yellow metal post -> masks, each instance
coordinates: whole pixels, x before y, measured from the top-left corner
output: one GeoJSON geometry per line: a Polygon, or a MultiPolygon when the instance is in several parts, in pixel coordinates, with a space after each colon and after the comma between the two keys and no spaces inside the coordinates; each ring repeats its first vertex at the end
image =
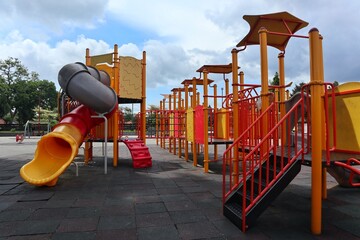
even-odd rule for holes
{"type": "MultiPolygon", "coordinates": [[[[233,134],[234,142],[239,136],[239,129],[238,108],[238,50],[234,49],[231,51],[232,55],[232,71],[233,93],[233,102],[232,106],[233,118],[233,134]]],[[[233,162],[233,183],[234,185],[238,183],[239,179],[239,156],[238,147],[234,147],[233,154],[234,157],[233,162]]]]}
{"type": "Polygon", "coordinates": [[[321,197],[322,193],[322,144],[322,124],[321,117],[322,109],[321,98],[323,85],[319,85],[324,82],[323,75],[323,70],[321,46],[321,41],[319,32],[316,28],[312,28],[309,33],[310,57],[310,78],[311,90],[311,108],[312,112],[311,116],[312,130],[312,167],[311,180],[312,184],[311,197],[311,230],[313,234],[321,234],[322,222],[321,214],[322,212],[322,201],[321,197]]]}
{"type": "Polygon", "coordinates": [[[208,149],[209,151],[208,142],[208,72],[209,71],[205,70],[203,72],[204,77],[203,88],[204,105],[203,103],[204,119],[203,118],[204,123],[204,167],[204,172],[207,173],[209,168],[209,154],[208,149]]]}

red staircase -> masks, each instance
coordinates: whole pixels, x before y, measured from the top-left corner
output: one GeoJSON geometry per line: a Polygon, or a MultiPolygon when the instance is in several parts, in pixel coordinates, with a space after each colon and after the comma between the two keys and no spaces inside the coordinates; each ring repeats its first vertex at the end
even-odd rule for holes
{"type": "Polygon", "coordinates": [[[128,148],[131,154],[133,162],[133,167],[136,168],[147,168],[152,166],[152,158],[150,154],[149,149],[142,140],[138,139],[134,139],[136,140],[124,140],[122,141],[128,148]]]}
{"type": "MultiPolygon", "coordinates": [[[[295,177],[300,172],[301,166],[301,159],[306,150],[303,130],[299,136],[299,126],[296,124],[298,119],[301,118],[301,129],[304,129],[304,99],[303,95],[287,112],[282,119],[277,120],[279,106],[273,103],[259,115],[253,117],[254,121],[243,132],[223,154],[223,214],[244,232],[250,227],[255,224],[256,220],[261,214],[295,177]],[[291,144],[293,126],[295,135],[293,142],[291,144]],[[264,123],[267,123],[268,129],[263,129],[264,123]]],[[[239,111],[244,101],[250,100],[243,100],[239,102],[239,111]]],[[[244,109],[250,109],[245,105],[244,109]]]]}

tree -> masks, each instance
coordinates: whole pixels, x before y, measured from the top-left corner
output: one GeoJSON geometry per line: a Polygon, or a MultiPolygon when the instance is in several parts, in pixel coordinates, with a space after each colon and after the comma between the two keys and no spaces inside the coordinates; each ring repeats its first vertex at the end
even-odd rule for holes
{"type": "Polygon", "coordinates": [[[292,93],[289,95],[292,96],[296,94],[296,93],[301,91],[302,86],[306,84],[303,82],[299,83],[301,84],[296,84],[294,88],[292,89],[292,93]]]}
{"type": "Polygon", "coordinates": [[[148,120],[147,118],[148,123],[154,125],[156,122],[156,111],[160,109],[159,106],[154,105],[150,104],[152,105],[149,105],[148,110],[152,111],[150,112],[152,113],[147,116],[148,120]]]}
{"type": "Polygon", "coordinates": [[[124,106],[126,107],[120,107],[120,109],[123,113],[124,114],[124,118],[125,122],[132,121],[132,122],[134,121],[134,117],[132,113],[132,109],[130,107],[124,106]]]}
{"type": "Polygon", "coordinates": [[[0,78],[0,114],[0,118],[4,118],[5,115],[9,112],[10,112],[10,105],[8,101],[9,92],[9,88],[7,84],[0,78]]]}
{"type": "Polygon", "coordinates": [[[270,82],[270,85],[275,86],[279,86],[280,83],[279,82],[280,78],[279,80],[279,76],[278,72],[275,72],[275,74],[273,78],[270,82]]]}
{"type": "Polygon", "coordinates": [[[153,111],[161,109],[159,107],[159,106],[154,105],[150,104],[148,108],[148,110],[153,111]]]}
{"type": "Polygon", "coordinates": [[[16,58],[11,57],[5,60],[0,60],[0,81],[4,88],[4,91],[1,92],[2,96],[1,98],[6,100],[6,105],[5,105],[2,113],[5,114],[0,117],[4,117],[4,115],[9,114],[10,116],[10,120],[13,121],[17,112],[17,108],[14,108],[14,103],[16,99],[17,90],[15,84],[21,81],[28,80],[29,78],[29,74],[27,68],[22,65],[20,61],[16,58]]]}
{"type": "Polygon", "coordinates": [[[5,60],[0,60],[0,99],[2,103],[0,109],[0,117],[9,116],[9,121],[12,122],[17,118],[20,123],[24,123],[28,120],[31,120],[35,115],[34,109],[36,106],[46,108],[52,108],[56,107],[56,102],[57,94],[55,84],[46,80],[39,80],[39,75],[35,72],[29,73],[28,69],[16,58],[11,57],[5,60]]]}

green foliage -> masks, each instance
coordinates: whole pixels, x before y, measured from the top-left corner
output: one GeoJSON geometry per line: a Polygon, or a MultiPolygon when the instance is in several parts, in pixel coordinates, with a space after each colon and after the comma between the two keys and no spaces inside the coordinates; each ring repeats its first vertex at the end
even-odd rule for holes
{"type": "Polygon", "coordinates": [[[155,126],[154,124],[156,123],[156,115],[155,111],[161,109],[158,107],[160,106],[152,105],[153,104],[149,105],[148,110],[153,111],[155,112],[150,113],[152,114],[148,114],[147,119],[148,124],[153,124],[155,126]]]}
{"type": "Polygon", "coordinates": [[[124,114],[124,118],[125,122],[131,121],[134,122],[134,120],[135,120],[133,115],[132,110],[130,107],[124,106],[122,107],[120,107],[120,109],[123,113],[124,114]]]}
{"type": "Polygon", "coordinates": [[[34,110],[35,106],[52,109],[56,107],[57,91],[54,83],[46,80],[40,80],[39,75],[35,72],[29,72],[27,68],[16,58],[11,57],[5,60],[0,60],[0,99],[1,103],[0,112],[0,118],[6,118],[9,122],[13,122],[16,120],[21,124],[25,123],[26,121],[34,118],[35,114],[34,110]]]}
{"type": "Polygon", "coordinates": [[[292,96],[296,94],[296,93],[301,91],[302,86],[306,84],[303,82],[299,83],[301,84],[296,84],[294,88],[292,89],[292,93],[289,95],[292,96]]]}
{"type": "Polygon", "coordinates": [[[275,72],[275,74],[273,78],[270,82],[270,85],[275,86],[279,86],[279,81],[280,81],[278,72],[275,72]]]}
{"type": "Polygon", "coordinates": [[[161,109],[158,107],[160,106],[152,105],[153,104],[149,105],[148,110],[152,111],[161,109]]]}

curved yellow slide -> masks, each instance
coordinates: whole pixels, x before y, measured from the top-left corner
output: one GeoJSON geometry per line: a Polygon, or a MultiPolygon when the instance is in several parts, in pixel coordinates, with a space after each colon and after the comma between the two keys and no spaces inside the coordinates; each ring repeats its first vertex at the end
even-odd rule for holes
{"type": "Polygon", "coordinates": [[[52,132],[42,137],[38,144],[33,160],[22,167],[20,171],[20,174],[23,179],[29,183],[39,186],[43,185],[50,186],[54,186],[57,182],[58,178],[66,169],[71,163],[78,153],[78,148],[82,141],[81,135],[77,128],[71,125],[64,125],[58,127],[52,132]]]}
{"type": "Polygon", "coordinates": [[[93,68],[89,68],[80,63],[66,65],[59,71],[59,82],[61,86],[66,92],[70,96],[83,104],[68,114],[64,115],[59,124],[57,124],[52,132],[42,137],[39,141],[33,159],[20,169],[20,174],[23,179],[29,183],[38,186],[55,186],[59,177],[71,163],[78,153],[78,149],[91,128],[102,122],[102,118],[92,118],[93,115],[102,114],[107,114],[104,116],[109,116],[115,112],[117,105],[117,94],[109,87],[101,82],[106,82],[110,83],[110,77],[104,72],[100,72],[93,68]],[[108,81],[103,81],[103,78],[108,78],[108,81]]]}

